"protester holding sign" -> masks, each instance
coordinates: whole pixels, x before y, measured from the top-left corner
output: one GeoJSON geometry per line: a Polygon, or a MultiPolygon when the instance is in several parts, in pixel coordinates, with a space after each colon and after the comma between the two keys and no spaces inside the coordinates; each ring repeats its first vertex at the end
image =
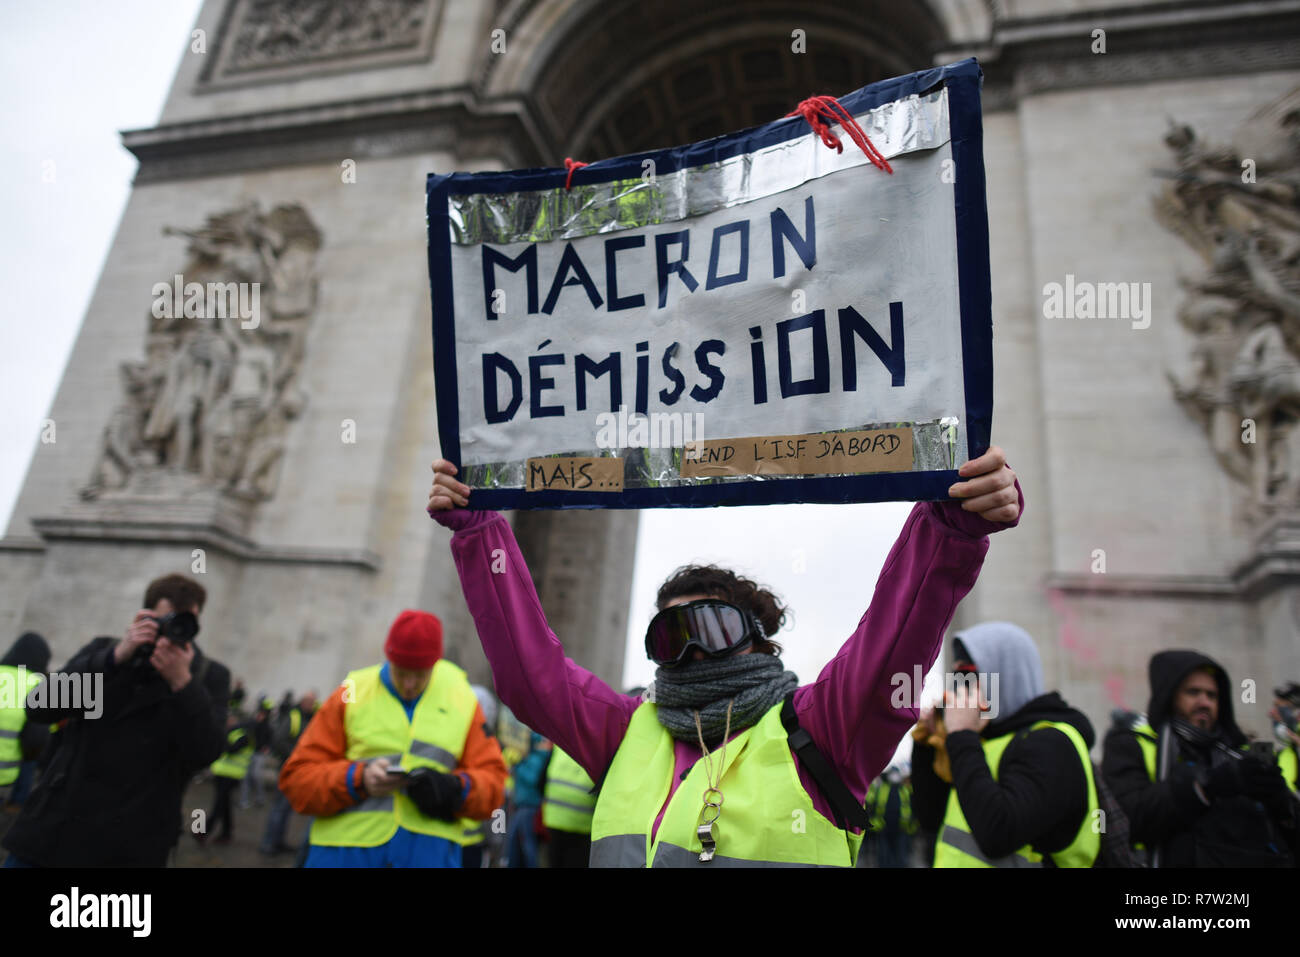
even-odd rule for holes
{"type": "Polygon", "coordinates": [[[650,701],[620,694],[569,659],[549,627],[510,526],[496,511],[468,511],[470,488],[455,479],[456,466],[438,459],[428,504],[429,515],[454,532],[450,547],[500,696],[518,717],[572,756],[602,786],[593,821],[593,866],[772,864],[854,866],[865,820],[861,805],[869,788],[916,717],[916,709],[891,705],[891,676],[933,665],[955,606],[974,584],[988,546],[987,534],[1018,523],[1024,498],[1001,449],[994,447],[962,466],[949,494],[962,500],[916,504],[882,570],[872,602],[850,638],[813,684],[798,687],[797,677],[784,670],[771,640],[784,616],[769,593],[729,573],[676,575],[659,593],[659,611],[647,634],[647,654],[660,665],[650,701]]]}

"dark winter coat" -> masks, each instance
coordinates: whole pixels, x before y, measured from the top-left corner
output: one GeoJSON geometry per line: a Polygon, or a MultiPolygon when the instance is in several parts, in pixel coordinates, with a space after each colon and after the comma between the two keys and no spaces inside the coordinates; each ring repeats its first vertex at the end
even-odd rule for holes
{"type": "Polygon", "coordinates": [[[197,651],[191,665],[192,681],[175,693],[146,660],[138,659],[118,665],[112,660],[116,639],[100,637],[83,647],[61,671],[68,674],[103,674],[102,715],[91,720],[80,710],[28,707],[29,720],[45,723],[69,719],[59,734],[61,742],[49,766],[2,843],[18,858],[41,866],[64,867],[105,866],[163,866],[181,831],[181,798],[191,775],[213,763],[225,747],[230,675],[226,667],[197,651]]]}
{"type": "Polygon", "coordinates": [[[948,734],[946,741],[953,781],[951,787],[933,772],[934,749],[918,743],[913,747],[913,813],[923,829],[930,833],[941,828],[951,789],[955,787],[972,835],[985,855],[995,859],[1015,852],[1028,845],[1043,855],[1066,849],[1073,841],[1089,809],[1086,772],[1072,743],[1066,735],[1055,728],[1027,729],[1041,720],[1069,724],[1076,728],[1090,749],[1096,738],[1087,716],[1067,705],[1056,691],[1036,697],[1013,714],[989,723],[982,736],[973,730],[948,734]],[[994,781],[983,752],[982,741],[1021,731],[1027,731],[1006,746],[994,781]]]}
{"type": "Polygon", "coordinates": [[[1292,866],[1296,842],[1296,804],[1288,798],[1276,801],[1272,811],[1257,801],[1241,795],[1221,797],[1208,804],[1197,793],[1196,782],[1203,786],[1211,770],[1222,762],[1236,760],[1225,752],[1239,750],[1248,739],[1234,721],[1233,689],[1224,668],[1200,652],[1175,650],[1154,654],[1149,665],[1151,695],[1147,711],[1148,723],[1160,739],[1168,739],[1174,757],[1164,778],[1154,782],[1147,771],[1142,748],[1129,726],[1111,727],[1104,742],[1102,774],[1129,820],[1130,837],[1150,852],[1158,849],[1160,867],[1292,866]],[[1213,668],[1218,690],[1218,721],[1210,736],[1223,747],[1198,747],[1177,737],[1169,727],[1175,692],[1189,673],[1205,667],[1213,668]]]}

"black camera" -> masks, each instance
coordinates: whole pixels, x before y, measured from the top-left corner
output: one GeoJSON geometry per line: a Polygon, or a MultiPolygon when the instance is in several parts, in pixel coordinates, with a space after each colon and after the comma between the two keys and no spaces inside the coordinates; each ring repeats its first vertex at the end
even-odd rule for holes
{"type": "Polygon", "coordinates": [[[149,618],[157,624],[159,636],[168,638],[173,644],[184,645],[192,641],[199,631],[199,624],[197,618],[192,612],[184,611],[171,613],[158,617],[149,618]]]}

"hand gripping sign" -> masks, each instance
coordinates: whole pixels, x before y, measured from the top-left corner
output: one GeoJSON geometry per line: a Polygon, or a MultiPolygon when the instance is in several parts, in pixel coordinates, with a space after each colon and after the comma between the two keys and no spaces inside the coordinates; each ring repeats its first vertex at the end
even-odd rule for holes
{"type": "Polygon", "coordinates": [[[428,176],[427,196],[437,410],[443,457],[456,464],[477,508],[630,507],[943,499],[958,467],[988,447],[992,407],[990,290],[978,64],[970,60],[878,83],[839,99],[888,162],[877,165],[855,145],[836,153],[798,116],[687,146],[601,161],[570,171],[550,169],[428,176]]]}

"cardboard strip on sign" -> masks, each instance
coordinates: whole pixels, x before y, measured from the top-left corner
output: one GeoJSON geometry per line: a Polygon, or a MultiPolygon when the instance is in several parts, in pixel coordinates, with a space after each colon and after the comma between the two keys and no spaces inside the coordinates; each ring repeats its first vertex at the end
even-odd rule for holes
{"type": "Polygon", "coordinates": [[[605,457],[537,457],[528,459],[526,491],[558,491],[623,492],[624,462],[623,458],[605,457]]]}
{"type": "Polygon", "coordinates": [[[681,473],[684,477],[703,478],[738,475],[802,475],[857,474],[907,471],[912,468],[913,454],[912,433],[910,429],[881,429],[804,435],[764,436],[694,442],[686,444],[681,473]]]}

